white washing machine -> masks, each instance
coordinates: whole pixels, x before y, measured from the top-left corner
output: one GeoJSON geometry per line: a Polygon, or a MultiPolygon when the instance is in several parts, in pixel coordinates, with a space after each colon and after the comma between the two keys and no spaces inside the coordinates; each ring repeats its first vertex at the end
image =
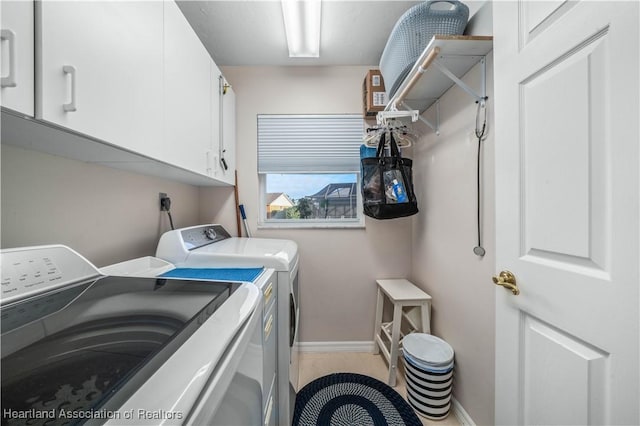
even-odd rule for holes
{"type": "Polygon", "coordinates": [[[42,246],[1,251],[2,271],[1,314],[2,392],[3,424],[52,424],[177,425],[188,424],[227,425],[232,414],[239,424],[261,424],[261,391],[259,375],[242,374],[261,362],[262,353],[249,350],[253,341],[260,345],[263,300],[259,289],[252,283],[202,281],[147,277],[127,277],[105,276],[82,256],[65,246],[42,246]]]}
{"type": "Polygon", "coordinates": [[[170,262],[179,268],[240,268],[263,267],[275,269],[277,276],[278,330],[278,425],[290,425],[292,420],[296,392],[298,388],[298,355],[299,303],[298,267],[299,259],[297,244],[293,241],[280,239],[248,238],[232,237],[220,224],[208,224],[169,231],[161,236],[155,256],[170,262]]]}
{"type": "Polygon", "coordinates": [[[226,390],[218,387],[212,391],[219,395],[224,395],[215,415],[209,414],[194,420],[193,424],[206,424],[226,426],[235,425],[252,425],[275,426],[277,419],[277,378],[276,329],[277,319],[276,274],[273,269],[257,268],[176,268],[173,264],[155,257],[148,256],[118,263],[99,269],[105,275],[116,276],[165,278],[186,280],[223,282],[251,282],[261,290],[263,302],[262,326],[260,333],[255,333],[244,355],[236,354],[235,358],[239,357],[243,359],[226,390]],[[259,422],[260,412],[256,401],[262,398],[262,416],[259,422]],[[256,393],[255,381],[260,383],[262,392],[256,393]]]}

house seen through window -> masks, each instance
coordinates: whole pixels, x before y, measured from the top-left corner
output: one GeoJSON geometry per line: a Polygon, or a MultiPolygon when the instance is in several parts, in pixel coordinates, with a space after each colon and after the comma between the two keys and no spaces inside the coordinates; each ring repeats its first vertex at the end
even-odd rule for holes
{"type": "Polygon", "coordinates": [[[263,207],[261,224],[266,225],[270,223],[302,225],[333,224],[337,225],[362,224],[362,218],[359,183],[360,176],[359,151],[362,140],[364,124],[361,115],[258,115],[258,169],[263,207]]]}
{"type": "Polygon", "coordinates": [[[357,174],[266,174],[267,191],[265,195],[266,203],[266,219],[358,219],[358,195],[357,174]]]}

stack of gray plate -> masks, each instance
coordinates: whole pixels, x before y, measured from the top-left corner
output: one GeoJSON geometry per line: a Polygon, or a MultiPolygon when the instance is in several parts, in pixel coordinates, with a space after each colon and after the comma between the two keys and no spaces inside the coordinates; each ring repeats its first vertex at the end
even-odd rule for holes
{"type": "Polygon", "coordinates": [[[450,345],[440,338],[425,333],[414,333],[405,336],[402,343],[406,377],[408,401],[418,414],[430,419],[441,419],[447,416],[450,410],[453,379],[454,357],[454,352],[450,345]]]}

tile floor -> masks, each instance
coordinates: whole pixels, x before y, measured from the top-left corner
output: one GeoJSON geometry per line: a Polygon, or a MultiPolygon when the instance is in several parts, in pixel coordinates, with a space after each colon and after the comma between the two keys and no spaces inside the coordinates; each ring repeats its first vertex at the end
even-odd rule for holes
{"type": "MultiPolygon", "coordinates": [[[[376,355],[369,353],[333,352],[327,353],[304,352],[300,354],[300,369],[299,384],[300,388],[317,378],[333,373],[348,372],[362,374],[373,377],[386,383],[388,378],[388,367],[386,362],[381,355],[376,355]]],[[[460,426],[460,424],[455,416],[451,412],[448,417],[439,421],[434,421],[418,416],[421,420],[423,425],[456,426],[460,426]]],[[[398,375],[397,384],[394,389],[406,399],[406,387],[402,369],[398,375]]]]}

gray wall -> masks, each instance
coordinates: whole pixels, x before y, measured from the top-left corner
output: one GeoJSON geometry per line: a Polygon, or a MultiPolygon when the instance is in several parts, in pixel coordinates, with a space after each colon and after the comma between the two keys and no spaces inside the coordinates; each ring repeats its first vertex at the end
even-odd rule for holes
{"type": "MultiPolygon", "coordinates": [[[[487,138],[483,142],[483,157],[484,171],[482,178],[484,188],[482,200],[484,247],[487,251],[483,259],[472,253],[476,243],[476,171],[477,139],[473,136],[477,104],[466,93],[456,87],[449,91],[441,100],[441,136],[428,132],[414,148],[415,185],[422,209],[413,221],[412,256],[412,279],[433,297],[433,310],[432,315],[433,333],[447,341],[455,350],[455,368],[454,395],[478,425],[493,424],[494,398],[494,372],[495,316],[494,285],[491,280],[495,264],[493,150],[492,55],[488,59],[488,110],[489,118],[487,138]]],[[[478,87],[475,82],[479,81],[479,66],[475,67],[464,79],[473,87],[478,87]]]]}
{"type": "MultiPolygon", "coordinates": [[[[384,221],[366,220],[366,229],[257,229],[258,195],[256,114],[301,113],[360,113],[362,109],[362,82],[369,67],[225,67],[224,74],[233,85],[237,98],[237,159],[240,202],[245,204],[249,223],[254,235],[259,237],[292,239],[298,243],[301,257],[300,273],[301,299],[300,342],[359,342],[372,340],[376,293],[375,278],[406,277],[410,269],[411,219],[384,221]]],[[[201,218],[216,222],[220,222],[235,230],[235,217],[232,191],[218,188],[202,189],[201,218]]]]}
{"type": "Polygon", "coordinates": [[[1,246],[5,248],[46,244],[65,244],[78,251],[99,267],[132,258],[154,254],[159,236],[170,228],[166,214],[159,211],[159,192],[168,193],[172,200],[172,213],[176,227],[195,225],[199,219],[199,192],[197,187],[145,176],[14,147],[2,144],[1,157],[1,246]]]}
{"type": "MultiPolygon", "coordinates": [[[[488,118],[486,138],[483,142],[483,163],[482,230],[486,254],[482,259],[473,253],[473,247],[477,244],[476,227],[476,167],[478,142],[474,134],[477,105],[467,93],[455,86],[442,97],[440,104],[441,119],[440,136],[428,129],[413,150],[415,187],[421,204],[421,211],[412,221],[412,280],[433,297],[432,325],[434,334],[446,340],[455,350],[454,396],[478,425],[494,424],[495,286],[490,279],[495,272],[494,163],[493,92],[493,53],[487,57],[487,72],[488,118]]],[[[487,4],[478,13],[470,32],[479,35],[491,34],[491,5],[487,4]]],[[[462,79],[473,88],[480,88],[480,65],[476,66],[462,79]]],[[[433,108],[425,113],[425,117],[434,119],[433,108]]]]}

